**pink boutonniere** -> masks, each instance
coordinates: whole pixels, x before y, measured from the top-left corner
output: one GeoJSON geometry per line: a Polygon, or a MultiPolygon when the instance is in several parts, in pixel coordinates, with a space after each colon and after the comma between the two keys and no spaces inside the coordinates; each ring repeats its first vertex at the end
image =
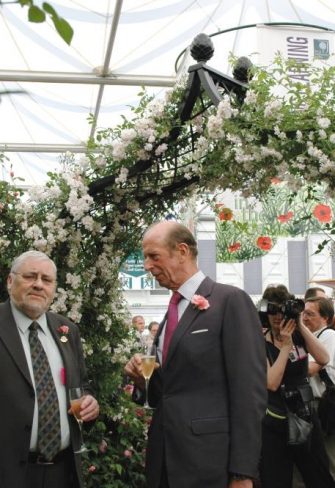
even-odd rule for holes
{"type": "Polygon", "coordinates": [[[60,338],[61,342],[66,343],[68,341],[68,337],[67,336],[69,332],[69,327],[66,325],[60,325],[62,326],[58,327],[57,331],[62,334],[60,338]]]}
{"type": "Polygon", "coordinates": [[[206,310],[210,307],[210,305],[207,299],[200,295],[194,294],[191,300],[191,302],[194,307],[201,311],[206,310]]]}

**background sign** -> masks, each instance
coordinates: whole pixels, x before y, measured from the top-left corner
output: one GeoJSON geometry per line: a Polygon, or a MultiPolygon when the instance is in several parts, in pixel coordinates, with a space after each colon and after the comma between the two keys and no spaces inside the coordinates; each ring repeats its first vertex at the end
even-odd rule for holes
{"type": "Polygon", "coordinates": [[[128,256],[128,257],[124,263],[121,268],[121,272],[132,276],[135,277],[146,275],[147,273],[144,268],[144,259],[143,254],[141,250],[138,250],[128,256]]]}
{"type": "MultiPolygon", "coordinates": [[[[270,65],[273,61],[276,54],[280,53],[284,58],[306,63],[317,62],[318,60],[327,61],[327,64],[335,65],[334,52],[334,32],[330,32],[304,27],[275,27],[260,25],[257,28],[258,56],[258,63],[265,66],[270,65]]],[[[308,81],[308,77],[306,74],[306,79],[301,81],[308,81]]]]}

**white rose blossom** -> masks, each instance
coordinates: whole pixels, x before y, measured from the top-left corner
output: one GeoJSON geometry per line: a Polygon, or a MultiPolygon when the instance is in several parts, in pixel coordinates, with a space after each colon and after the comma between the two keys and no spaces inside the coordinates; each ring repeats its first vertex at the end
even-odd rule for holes
{"type": "Polygon", "coordinates": [[[326,129],[330,126],[331,122],[329,118],[325,117],[321,117],[317,119],[317,122],[321,129],[326,129]]]}

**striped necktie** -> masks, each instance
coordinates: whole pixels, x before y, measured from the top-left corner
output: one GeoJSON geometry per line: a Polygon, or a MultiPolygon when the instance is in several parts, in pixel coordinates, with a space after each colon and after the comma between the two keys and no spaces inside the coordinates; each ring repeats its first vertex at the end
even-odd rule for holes
{"type": "Polygon", "coordinates": [[[60,418],[58,398],[50,367],[48,359],[44,349],[38,337],[38,332],[39,324],[34,321],[30,326],[29,340],[35,384],[38,406],[38,442],[37,446],[38,452],[42,455],[49,461],[59,452],[61,443],[60,418]]]}

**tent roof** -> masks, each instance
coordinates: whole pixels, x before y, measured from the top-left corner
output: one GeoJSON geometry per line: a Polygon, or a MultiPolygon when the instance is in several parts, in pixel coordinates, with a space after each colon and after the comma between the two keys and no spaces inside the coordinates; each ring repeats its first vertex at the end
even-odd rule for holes
{"type": "MultiPolygon", "coordinates": [[[[45,179],[46,172],[55,169],[59,163],[59,152],[84,152],[87,139],[94,134],[96,127],[112,127],[121,121],[120,116],[129,114],[129,106],[137,105],[140,86],[147,86],[149,91],[159,96],[176,82],[175,64],[178,57],[190,44],[195,36],[201,32],[209,34],[247,24],[274,22],[293,22],[311,24],[335,29],[335,8],[333,0],[202,0],[100,0],[96,2],[89,0],[55,0],[51,1],[58,14],[67,19],[74,29],[74,36],[70,47],[59,37],[50,23],[32,24],[27,21],[27,10],[9,0],[0,1],[1,68],[0,73],[0,150],[5,150],[13,166],[14,173],[24,177],[29,184],[39,183],[45,179]],[[96,126],[88,123],[88,114],[95,114],[96,126]]],[[[232,52],[236,55],[250,55],[256,47],[255,33],[249,29],[232,31],[215,37],[215,58],[209,63],[220,71],[228,73],[228,53],[232,52]],[[216,45],[218,36],[222,42],[216,45]]],[[[192,59],[180,57],[179,67],[192,63],[192,59]]],[[[7,179],[8,165],[3,170],[2,178],[7,179]]]]}

